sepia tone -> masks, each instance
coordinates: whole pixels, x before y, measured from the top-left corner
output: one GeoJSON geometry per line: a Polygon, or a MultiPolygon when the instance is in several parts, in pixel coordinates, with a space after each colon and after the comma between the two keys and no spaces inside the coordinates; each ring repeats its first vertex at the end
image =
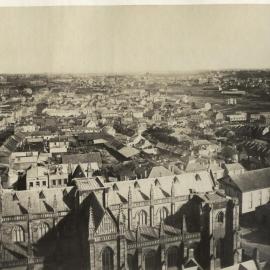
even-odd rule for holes
{"type": "Polygon", "coordinates": [[[52,270],[56,269],[107,270],[265,270],[270,269],[270,42],[270,5],[186,5],[179,6],[0,7],[0,269],[23,270],[52,270]]]}

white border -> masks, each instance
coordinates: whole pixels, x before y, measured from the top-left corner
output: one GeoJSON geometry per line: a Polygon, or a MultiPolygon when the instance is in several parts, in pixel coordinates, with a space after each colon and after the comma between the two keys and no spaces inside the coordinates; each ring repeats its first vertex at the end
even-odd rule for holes
{"type": "Polygon", "coordinates": [[[270,4],[270,0],[0,0],[0,7],[15,7],[19,6],[23,7],[34,6],[106,6],[129,5],[213,5],[220,4],[224,5],[224,4],[228,5],[235,4],[246,4],[244,5],[250,4],[254,5],[259,4],[270,4]]]}

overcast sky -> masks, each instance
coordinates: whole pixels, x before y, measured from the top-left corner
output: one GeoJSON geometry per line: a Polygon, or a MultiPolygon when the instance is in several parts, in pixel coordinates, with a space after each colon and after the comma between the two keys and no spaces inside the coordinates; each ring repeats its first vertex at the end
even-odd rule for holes
{"type": "Polygon", "coordinates": [[[161,72],[232,68],[270,68],[270,6],[253,6],[153,6],[91,7],[60,7],[0,8],[0,73],[29,73],[52,72],[78,73],[127,72],[161,72]]]}

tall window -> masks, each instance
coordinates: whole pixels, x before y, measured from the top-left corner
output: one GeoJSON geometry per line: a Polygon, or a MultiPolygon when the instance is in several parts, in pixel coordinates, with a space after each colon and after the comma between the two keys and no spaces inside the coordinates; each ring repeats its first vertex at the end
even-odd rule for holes
{"type": "Polygon", "coordinates": [[[259,205],[262,205],[262,190],[260,190],[259,193],[259,205]]]}
{"type": "Polygon", "coordinates": [[[13,226],[12,233],[12,241],[15,242],[24,242],[24,231],[22,227],[20,226],[15,226],[14,228],[13,226]]]}
{"type": "Polygon", "coordinates": [[[146,211],[142,210],[141,210],[138,215],[138,224],[141,225],[146,225],[147,223],[147,215],[146,211]]]}
{"type": "Polygon", "coordinates": [[[217,220],[219,223],[223,223],[224,221],[224,214],[222,211],[218,213],[217,216],[217,220]]]}
{"type": "Polygon", "coordinates": [[[102,270],[112,270],[114,269],[113,262],[113,251],[110,247],[106,247],[103,251],[102,256],[102,270]]]}
{"type": "Polygon", "coordinates": [[[252,192],[250,192],[249,199],[249,208],[252,208],[253,206],[253,199],[252,192]]]}
{"type": "Polygon", "coordinates": [[[44,223],[42,223],[38,225],[38,237],[39,239],[43,237],[48,233],[49,229],[49,228],[48,224],[44,223]]]}
{"type": "Polygon", "coordinates": [[[167,265],[168,269],[178,269],[179,263],[179,252],[177,247],[171,247],[168,249],[167,258],[167,265]]]}
{"type": "Polygon", "coordinates": [[[158,269],[157,265],[158,267],[156,252],[153,250],[152,250],[148,252],[145,257],[145,270],[154,270],[158,269]]]}
{"type": "Polygon", "coordinates": [[[161,221],[166,219],[168,215],[168,209],[165,207],[161,207],[163,208],[160,208],[158,212],[158,217],[160,223],[161,221]]]}

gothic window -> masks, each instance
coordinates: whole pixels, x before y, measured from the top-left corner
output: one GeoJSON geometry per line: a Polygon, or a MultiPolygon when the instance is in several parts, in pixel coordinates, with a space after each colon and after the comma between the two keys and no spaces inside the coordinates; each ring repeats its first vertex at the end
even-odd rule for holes
{"type": "Polygon", "coordinates": [[[158,269],[157,265],[158,267],[156,252],[153,250],[152,250],[148,252],[145,257],[145,270],[154,270],[158,269]]]}
{"type": "Polygon", "coordinates": [[[44,223],[42,223],[38,225],[38,239],[39,239],[43,237],[48,233],[49,229],[49,228],[48,224],[44,223]]]}
{"type": "Polygon", "coordinates": [[[177,269],[179,265],[179,255],[178,248],[174,246],[175,247],[171,247],[168,249],[167,256],[167,264],[168,270],[173,269],[177,269]]]}
{"type": "Polygon", "coordinates": [[[15,226],[14,228],[13,226],[12,233],[12,241],[15,242],[24,242],[24,231],[22,227],[20,226],[15,226]]]}
{"type": "Polygon", "coordinates": [[[159,209],[158,212],[158,221],[161,222],[161,221],[166,219],[168,215],[168,209],[165,207],[163,207],[159,209]]]}
{"type": "Polygon", "coordinates": [[[147,223],[147,215],[146,211],[142,210],[138,213],[138,224],[141,225],[146,225],[147,223]]]}
{"type": "Polygon", "coordinates": [[[132,255],[133,254],[128,254],[127,259],[128,264],[128,268],[129,270],[133,270],[137,269],[136,265],[137,266],[136,256],[132,255]]]}
{"type": "Polygon", "coordinates": [[[222,211],[218,213],[217,216],[217,220],[219,223],[223,223],[224,221],[224,214],[222,211]]]}
{"type": "Polygon", "coordinates": [[[103,250],[102,255],[102,270],[112,270],[114,269],[113,260],[113,250],[109,247],[107,247],[103,250]]]}

